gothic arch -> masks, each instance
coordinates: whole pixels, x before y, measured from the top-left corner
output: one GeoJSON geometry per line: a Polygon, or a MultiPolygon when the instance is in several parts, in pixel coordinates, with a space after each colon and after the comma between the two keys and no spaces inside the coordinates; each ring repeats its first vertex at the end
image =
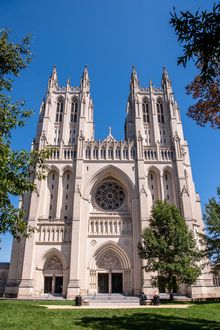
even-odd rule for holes
{"type": "Polygon", "coordinates": [[[47,250],[41,257],[37,266],[38,271],[39,270],[43,270],[44,268],[45,262],[50,258],[55,256],[56,257],[61,261],[63,267],[63,271],[64,270],[68,269],[68,264],[65,256],[62,252],[55,248],[50,248],[52,249],[47,250]]]}
{"type": "Polygon", "coordinates": [[[54,166],[52,166],[49,171],[47,175],[47,182],[46,197],[45,210],[46,218],[55,218],[56,216],[56,208],[58,195],[59,175],[59,170],[54,166]]]}
{"type": "Polygon", "coordinates": [[[72,204],[73,198],[73,193],[74,195],[73,188],[74,188],[73,175],[72,170],[70,166],[66,166],[63,170],[62,177],[62,201],[61,210],[60,215],[61,213],[61,219],[70,219],[72,218],[73,206],[73,202],[72,204]]]}
{"type": "Polygon", "coordinates": [[[159,177],[161,175],[161,171],[155,166],[154,167],[153,165],[149,167],[148,170],[148,174],[147,174],[148,176],[151,171],[155,172],[159,177]]]}
{"type": "Polygon", "coordinates": [[[147,180],[148,182],[148,186],[149,196],[151,196],[151,204],[153,205],[156,201],[161,199],[161,189],[162,189],[161,185],[160,180],[161,173],[159,169],[154,166],[151,166],[148,170],[147,180]]]}
{"type": "Polygon", "coordinates": [[[119,181],[125,188],[125,189],[129,194],[132,199],[133,199],[137,198],[133,183],[126,173],[124,172],[120,169],[115,166],[111,165],[108,165],[98,171],[91,177],[86,186],[84,193],[84,195],[86,199],[90,199],[90,195],[96,185],[100,182],[108,178],[109,177],[114,178],[114,179],[119,181]]]}
{"type": "Polygon", "coordinates": [[[61,95],[59,96],[58,96],[56,100],[57,102],[61,102],[65,103],[65,98],[61,95]]]}
{"type": "Polygon", "coordinates": [[[164,194],[164,198],[167,202],[171,204],[175,204],[175,190],[174,177],[172,169],[170,166],[166,166],[163,170],[163,184],[164,194]]]}
{"type": "Polygon", "coordinates": [[[72,166],[68,165],[65,166],[60,169],[60,173],[63,177],[63,175],[66,171],[70,171],[71,173],[72,174],[73,174],[73,170],[72,166]]]}
{"type": "Polygon", "coordinates": [[[104,257],[111,254],[115,256],[118,260],[120,263],[122,271],[123,270],[130,270],[131,268],[131,264],[129,259],[127,255],[123,249],[116,243],[112,241],[108,241],[110,242],[105,243],[98,247],[94,254],[90,263],[90,270],[97,270],[100,262],[104,257]]]}
{"type": "Polygon", "coordinates": [[[165,172],[169,172],[170,175],[173,176],[173,169],[169,166],[167,166],[163,168],[163,176],[165,172]]]}
{"type": "Polygon", "coordinates": [[[59,168],[57,166],[53,165],[51,165],[48,170],[47,175],[48,175],[52,172],[54,171],[54,173],[55,171],[58,176],[60,171],[59,168]]]}
{"type": "Polygon", "coordinates": [[[142,103],[145,102],[150,103],[150,101],[149,97],[145,96],[142,98],[142,103]]]}

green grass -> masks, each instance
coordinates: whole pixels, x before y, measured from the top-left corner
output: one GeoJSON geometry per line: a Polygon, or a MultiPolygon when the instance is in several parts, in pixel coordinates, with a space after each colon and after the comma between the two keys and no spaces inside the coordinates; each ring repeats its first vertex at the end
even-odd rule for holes
{"type": "Polygon", "coordinates": [[[203,329],[212,330],[220,330],[220,303],[206,303],[194,305],[187,309],[138,309],[126,310],[122,309],[114,310],[109,309],[87,310],[49,310],[44,307],[38,305],[51,304],[73,304],[69,301],[20,301],[0,300],[0,330],[11,329],[32,330],[56,329],[99,330],[155,330],[183,330],[187,329],[192,330],[199,330],[203,329]]]}

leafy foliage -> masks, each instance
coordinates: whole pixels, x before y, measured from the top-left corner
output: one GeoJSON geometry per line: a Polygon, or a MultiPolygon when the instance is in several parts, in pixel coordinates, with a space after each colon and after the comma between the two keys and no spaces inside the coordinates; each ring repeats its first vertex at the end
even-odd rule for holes
{"type": "Polygon", "coordinates": [[[192,59],[195,63],[195,65],[199,72],[192,82],[186,86],[187,93],[192,95],[194,99],[199,99],[196,103],[189,108],[187,115],[195,120],[199,125],[204,126],[209,122],[213,128],[215,127],[220,128],[220,93],[219,88],[220,84],[219,76],[220,70],[219,66],[220,50],[220,4],[213,4],[213,8],[211,12],[203,11],[197,11],[194,15],[187,10],[186,12],[181,11],[179,17],[177,14],[174,7],[174,11],[171,15],[170,23],[175,29],[179,42],[183,47],[183,55],[178,58],[177,63],[181,64],[185,67],[188,61],[192,59]]]}
{"type": "Polygon", "coordinates": [[[202,253],[198,251],[193,234],[188,228],[178,209],[174,205],[170,205],[164,201],[158,201],[152,209],[149,225],[144,231],[142,237],[142,242],[138,244],[139,256],[147,261],[144,269],[148,272],[157,272],[157,275],[153,278],[152,283],[154,286],[158,286],[159,277],[163,276],[165,286],[169,291],[172,294],[174,288],[182,283],[190,285],[196,282],[201,273],[201,269],[198,264],[202,257],[202,253]]]}
{"type": "Polygon", "coordinates": [[[214,197],[210,198],[208,203],[205,207],[205,221],[206,223],[207,235],[205,235],[205,240],[207,249],[207,253],[209,257],[213,263],[213,271],[216,272],[220,271],[220,187],[218,187],[217,190],[217,194],[219,201],[214,197]]]}
{"type": "Polygon", "coordinates": [[[13,129],[24,126],[27,118],[29,118],[33,111],[24,110],[24,101],[20,101],[14,102],[9,94],[12,89],[12,76],[19,76],[21,70],[27,66],[31,59],[31,54],[29,46],[30,40],[29,36],[23,39],[21,43],[15,44],[9,40],[9,32],[4,30],[0,32],[0,188],[0,233],[8,231],[15,236],[26,233],[27,225],[25,218],[24,210],[15,207],[11,201],[11,196],[21,196],[25,193],[29,192],[36,191],[35,179],[43,179],[47,168],[45,161],[50,153],[46,150],[28,152],[23,150],[18,151],[11,149],[11,134],[13,129]]]}

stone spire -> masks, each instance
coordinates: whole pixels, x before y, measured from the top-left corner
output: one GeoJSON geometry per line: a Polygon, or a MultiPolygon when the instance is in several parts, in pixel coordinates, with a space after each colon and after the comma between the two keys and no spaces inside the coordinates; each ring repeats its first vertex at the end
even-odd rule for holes
{"type": "Polygon", "coordinates": [[[168,73],[165,67],[163,67],[162,78],[162,87],[168,95],[169,94],[173,92],[172,90],[172,87],[171,82],[169,78],[168,73]]]}
{"type": "Polygon", "coordinates": [[[130,81],[130,89],[131,91],[135,91],[135,90],[139,89],[139,82],[136,70],[134,66],[132,66],[132,71],[130,81]]]}
{"type": "Polygon", "coordinates": [[[49,91],[52,87],[52,89],[56,89],[58,86],[58,78],[57,74],[56,65],[54,65],[53,70],[48,83],[48,89],[49,91]]]}
{"type": "Polygon", "coordinates": [[[85,65],[81,80],[81,88],[84,92],[85,91],[89,92],[90,90],[90,83],[88,71],[87,65],[86,67],[85,65]]]}

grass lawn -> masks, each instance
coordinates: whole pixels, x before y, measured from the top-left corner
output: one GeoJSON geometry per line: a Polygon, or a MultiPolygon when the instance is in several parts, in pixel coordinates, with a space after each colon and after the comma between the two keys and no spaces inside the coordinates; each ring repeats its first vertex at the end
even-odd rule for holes
{"type": "Polygon", "coordinates": [[[144,329],[151,330],[183,330],[187,329],[192,330],[199,330],[203,329],[212,330],[220,330],[220,303],[204,303],[198,304],[187,309],[147,309],[109,310],[105,309],[99,310],[50,310],[38,305],[47,304],[71,304],[71,301],[58,301],[54,302],[50,301],[20,301],[0,300],[0,330],[11,329],[35,329],[39,330],[50,329],[69,329],[74,329],[81,330],[85,329],[98,330],[140,330],[144,329]]]}

